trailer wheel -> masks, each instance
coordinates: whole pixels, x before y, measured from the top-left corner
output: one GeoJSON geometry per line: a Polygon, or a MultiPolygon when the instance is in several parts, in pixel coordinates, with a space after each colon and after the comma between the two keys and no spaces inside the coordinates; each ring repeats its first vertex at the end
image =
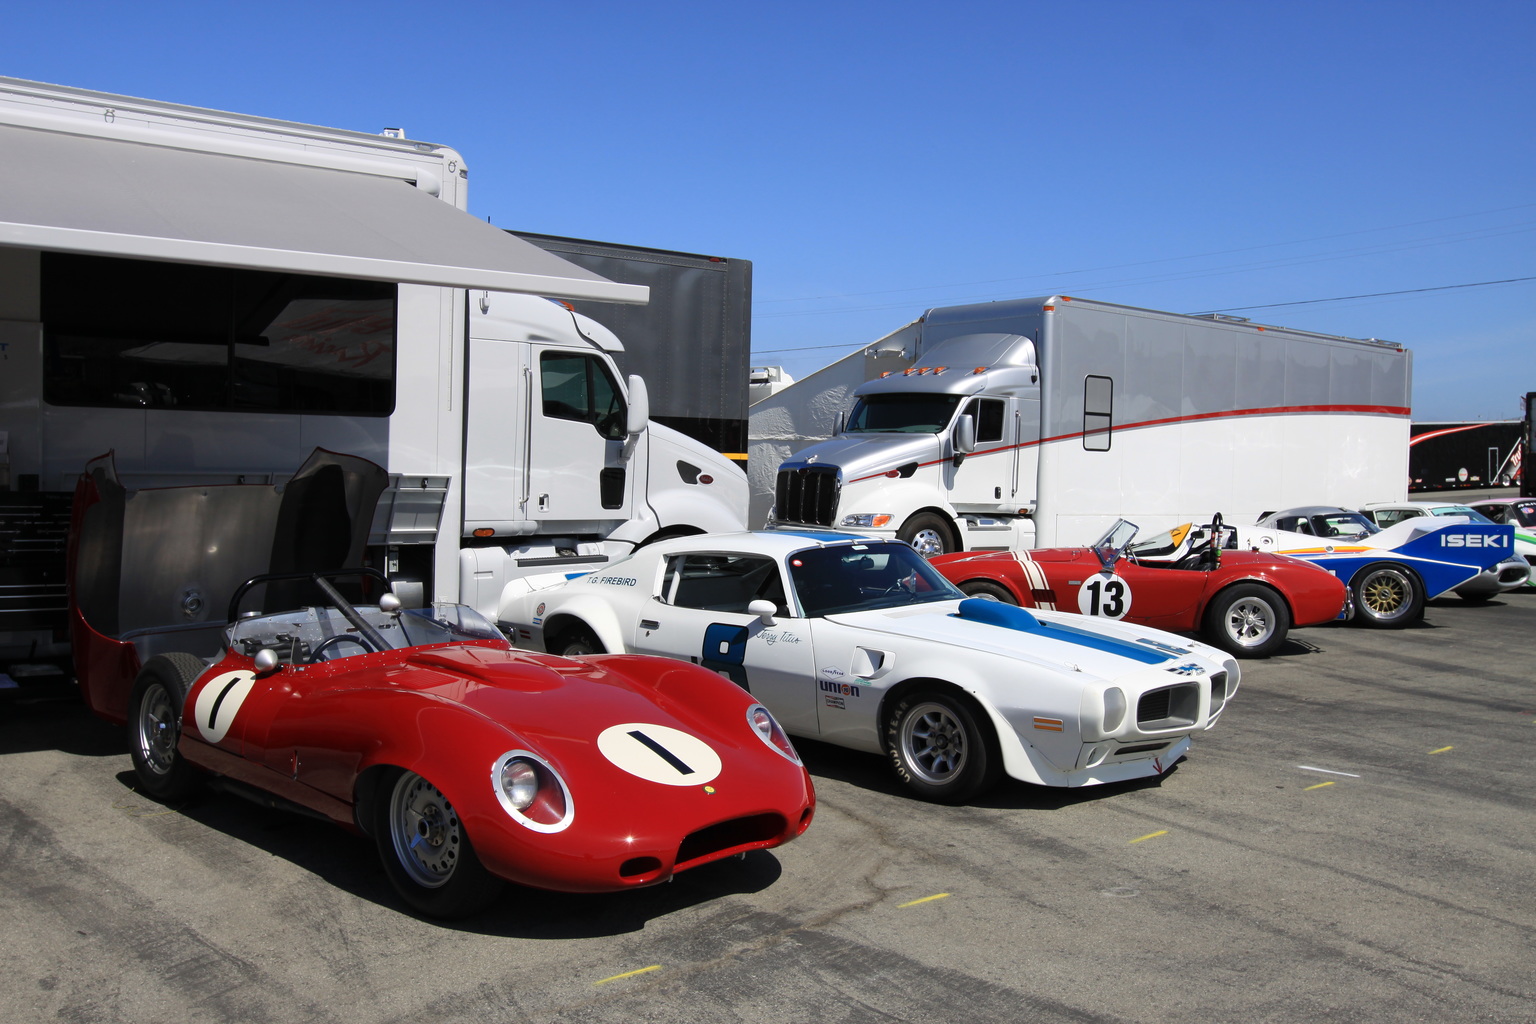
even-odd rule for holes
{"type": "Polygon", "coordinates": [[[1004,585],[988,580],[970,580],[959,584],[959,589],[968,596],[982,598],[989,598],[1005,604],[1017,606],[1019,603],[1014,596],[1004,585]]]}
{"type": "Polygon", "coordinates": [[[911,546],[925,558],[958,550],[950,531],[949,524],[937,513],[921,512],[910,516],[898,531],[897,537],[911,546]]]}
{"type": "Polygon", "coordinates": [[[1285,642],[1290,623],[1290,615],[1284,602],[1274,590],[1263,585],[1248,583],[1230,587],[1219,593],[1205,611],[1203,635],[1208,642],[1240,658],[1265,658],[1275,653],[1285,642]]]}
{"type": "Polygon", "coordinates": [[[190,687],[204,669],[203,663],[193,655],[178,652],[156,656],[146,662],[137,677],[129,699],[130,757],[140,787],[150,796],[162,802],[175,802],[191,796],[200,786],[201,775],[179,752],[183,710],[190,687]]]}
{"type": "Polygon", "coordinates": [[[1358,620],[1363,625],[1374,628],[1402,628],[1422,619],[1425,598],[1424,591],[1415,574],[1404,566],[1385,561],[1369,565],[1356,574],[1349,584],[1358,620]]]}

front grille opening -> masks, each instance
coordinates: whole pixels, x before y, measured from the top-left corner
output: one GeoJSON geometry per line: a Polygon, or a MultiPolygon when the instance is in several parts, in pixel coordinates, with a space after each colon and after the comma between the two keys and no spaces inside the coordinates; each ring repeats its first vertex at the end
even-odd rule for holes
{"type": "Polygon", "coordinates": [[[1151,731],[1192,726],[1198,720],[1200,688],[1199,683],[1184,683],[1151,691],[1143,695],[1138,702],[1137,713],[1137,723],[1140,730],[1151,731]]]}
{"type": "Polygon", "coordinates": [[[1165,749],[1170,745],[1165,742],[1156,742],[1134,745],[1122,746],[1114,750],[1115,756],[1120,756],[1154,752],[1165,749]]]}
{"type": "Polygon", "coordinates": [[[678,850],[676,869],[681,870],[695,864],[764,846],[778,839],[786,831],[787,823],[782,816],[774,813],[763,813],[722,822],[695,832],[685,837],[678,850]]]}
{"type": "Polygon", "coordinates": [[[775,491],[775,514],[778,521],[811,525],[832,526],[836,512],[839,492],[838,471],[835,467],[808,467],[782,470],[777,473],[775,491]]]}

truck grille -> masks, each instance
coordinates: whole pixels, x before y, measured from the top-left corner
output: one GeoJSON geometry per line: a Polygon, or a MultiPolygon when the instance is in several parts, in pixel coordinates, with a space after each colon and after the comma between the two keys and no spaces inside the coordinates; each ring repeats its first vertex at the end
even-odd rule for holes
{"type": "Polygon", "coordinates": [[[837,468],[829,466],[786,469],[780,470],[777,476],[775,494],[775,516],[778,521],[831,527],[836,514],[840,487],[837,468]]]}
{"type": "Polygon", "coordinates": [[[1183,683],[1151,691],[1143,695],[1138,701],[1137,714],[1138,728],[1144,731],[1152,731],[1193,726],[1199,714],[1200,683],[1183,683]]]}

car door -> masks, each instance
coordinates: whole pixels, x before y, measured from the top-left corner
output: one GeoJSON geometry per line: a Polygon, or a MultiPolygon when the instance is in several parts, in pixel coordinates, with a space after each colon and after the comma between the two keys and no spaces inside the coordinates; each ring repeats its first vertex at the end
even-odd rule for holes
{"type": "Polygon", "coordinates": [[[736,682],[769,708],[788,732],[809,737],[817,735],[815,672],[810,632],[806,620],[788,615],[781,567],[770,557],[736,553],[686,552],[666,557],[660,588],[643,609],[629,646],[633,652],[659,655],[700,664],[736,682]],[[755,599],[771,602],[776,610],[771,624],[746,609],[755,599]]]}

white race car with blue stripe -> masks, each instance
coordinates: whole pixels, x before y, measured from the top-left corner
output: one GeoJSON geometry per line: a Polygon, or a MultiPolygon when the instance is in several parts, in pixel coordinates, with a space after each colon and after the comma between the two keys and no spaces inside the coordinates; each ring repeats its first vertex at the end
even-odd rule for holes
{"type": "Polygon", "coordinates": [[[1382,530],[1360,511],[1331,506],[1303,506],[1265,515],[1256,526],[1235,526],[1236,546],[1301,558],[1323,567],[1349,585],[1355,609],[1354,622],[1369,626],[1398,629],[1422,619],[1425,600],[1445,594],[1513,555],[1514,532],[1511,526],[1473,523],[1462,517],[1443,519],[1417,516],[1382,530]]]}
{"type": "MultiPolygon", "coordinates": [[[[835,533],[776,531],[684,537],[655,543],[590,575],[536,578],[509,586],[500,608],[501,625],[518,645],[571,656],[600,652],[660,655],[705,665],[750,690],[791,733],[886,756],[903,782],[918,796],[944,802],[964,802],[1005,775],[1034,784],[1073,787],[1160,775],[1186,753],[1193,735],[1212,727],[1240,682],[1238,663],[1218,649],[1157,629],[966,598],[906,544],[835,533]]],[[[691,699],[683,687],[674,699],[691,699]]]]}

